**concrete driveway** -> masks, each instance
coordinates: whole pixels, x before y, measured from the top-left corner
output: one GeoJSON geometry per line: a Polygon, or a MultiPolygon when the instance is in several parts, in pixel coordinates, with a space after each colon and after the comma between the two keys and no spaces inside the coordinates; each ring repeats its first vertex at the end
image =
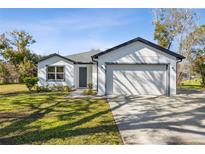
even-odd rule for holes
{"type": "Polygon", "coordinates": [[[205,144],[205,94],[200,92],[194,92],[194,95],[191,91],[183,93],[172,97],[158,96],[160,97],[152,96],[146,97],[141,96],[117,97],[109,98],[109,102],[116,122],[119,129],[122,137],[125,144],[205,144]]]}

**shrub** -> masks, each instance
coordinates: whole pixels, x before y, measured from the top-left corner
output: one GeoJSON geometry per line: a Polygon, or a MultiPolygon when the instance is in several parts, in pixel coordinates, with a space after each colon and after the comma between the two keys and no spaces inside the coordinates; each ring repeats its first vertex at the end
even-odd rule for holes
{"type": "Polygon", "coordinates": [[[88,83],[88,89],[91,90],[93,89],[93,83],[89,82],[91,83],[88,83]]]}
{"type": "Polygon", "coordinates": [[[93,90],[93,83],[91,82],[89,83],[88,84],[88,89],[84,90],[83,93],[85,95],[96,95],[97,92],[93,90]]]}
{"type": "Polygon", "coordinates": [[[49,91],[56,92],[70,92],[72,90],[71,87],[68,86],[58,85],[57,86],[55,85],[49,87],[48,85],[46,86],[38,86],[38,84],[35,88],[37,92],[51,92],[49,91]]]}
{"type": "Polygon", "coordinates": [[[54,85],[53,91],[59,91],[63,92],[64,90],[64,86],[60,85],[56,85],[58,86],[54,85]]]}
{"type": "Polygon", "coordinates": [[[64,86],[64,92],[70,92],[72,90],[71,87],[67,86],[64,86]]]}
{"type": "Polygon", "coordinates": [[[56,89],[56,86],[54,85],[50,87],[50,90],[54,92],[54,91],[58,91],[56,89]]]}
{"type": "Polygon", "coordinates": [[[36,91],[39,92],[50,92],[51,91],[48,86],[49,85],[45,86],[37,86],[39,85],[35,86],[36,91]]]}
{"type": "Polygon", "coordinates": [[[57,86],[57,90],[63,92],[64,92],[64,86],[57,86]]]}
{"type": "Polygon", "coordinates": [[[43,93],[44,92],[50,92],[51,91],[48,85],[44,86],[42,88],[43,93]]]}
{"type": "Polygon", "coordinates": [[[37,92],[41,92],[41,86],[36,85],[35,88],[35,89],[37,92]]]}
{"type": "Polygon", "coordinates": [[[29,90],[30,91],[31,91],[33,87],[37,84],[38,80],[38,78],[36,77],[26,77],[25,76],[24,81],[26,85],[29,90]]]}
{"type": "Polygon", "coordinates": [[[54,85],[50,87],[51,91],[57,91],[66,92],[70,92],[71,91],[71,87],[67,86],[59,85],[58,86],[54,85]]]}

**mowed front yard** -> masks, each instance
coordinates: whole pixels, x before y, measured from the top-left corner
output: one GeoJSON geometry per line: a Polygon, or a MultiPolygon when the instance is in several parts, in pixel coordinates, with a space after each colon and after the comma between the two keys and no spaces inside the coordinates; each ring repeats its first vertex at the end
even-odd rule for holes
{"type": "Polygon", "coordinates": [[[197,78],[195,79],[182,81],[180,86],[177,88],[190,89],[201,90],[205,90],[205,87],[202,87],[201,84],[201,79],[197,78]]]}
{"type": "Polygon", "coordinates": [[[29,93],[24,85],[12,84],[14,85],[0,85],[0,144],[123,144],[118,130],[116,126],[108,103],[106,99],[72,98],[64,98],[69,94],[61,93],[56,93],[52,92],[48,93],[29,93]]]}

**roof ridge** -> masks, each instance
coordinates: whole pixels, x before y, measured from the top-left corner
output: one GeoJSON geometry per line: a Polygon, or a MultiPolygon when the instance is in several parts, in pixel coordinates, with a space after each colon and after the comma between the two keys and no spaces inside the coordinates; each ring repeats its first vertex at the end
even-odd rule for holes
{"type": "Polygon", "coordinates": [[[94,50],[96,49],[92,49],[89,51],[81,52],[72,54],[70,55],[66,55],[66,57],[80,54],[87,53],[94,51],[97,51],[102,52],[102,50],[98,49],[94,50]]]}

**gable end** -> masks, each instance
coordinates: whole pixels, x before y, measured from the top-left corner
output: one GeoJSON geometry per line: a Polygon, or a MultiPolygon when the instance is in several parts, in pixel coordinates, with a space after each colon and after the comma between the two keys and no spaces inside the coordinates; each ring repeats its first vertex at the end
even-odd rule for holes
{"type": "Polygon", "coordinates": [[[76,62],[70,59],[55,53],[53,54],[51,54],[39,60],[38,63],[42,61],[46,60],[52,57],[57,56],[64,59],[69,61],[73,63],[74,63],[76,62]]]}
{"type": "Polygon", "coordinates": [[[114,47],[104,51],[92,56],[92,58],[97,58],[102,55],[103,55],[112,51],[120,48],[130,44],[138,41],[152,47],[161,51],[165,53],[173,56],[177,58],[182,60],[182,59],[186,58],[185,57],[172,51],[171,51],[160,46],[151,42],[139,37],[137,38],[136,38],[126,42],[114,47]]]}

